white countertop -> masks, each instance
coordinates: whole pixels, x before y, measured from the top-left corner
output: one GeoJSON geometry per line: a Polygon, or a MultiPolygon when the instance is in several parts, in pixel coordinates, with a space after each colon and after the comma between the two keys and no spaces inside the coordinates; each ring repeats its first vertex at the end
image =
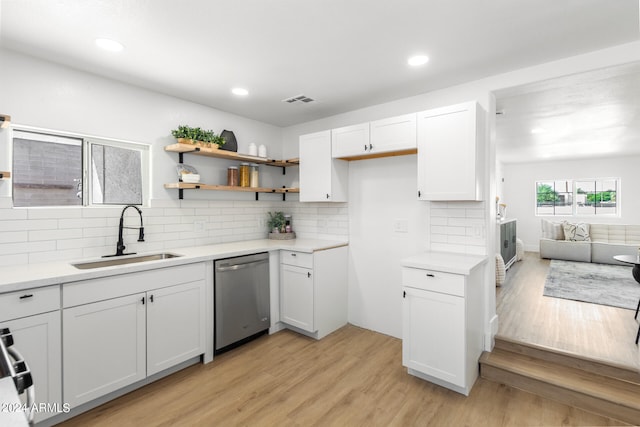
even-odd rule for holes
{"type": "Polygon", "coordinates": [[[445,272],[458,274],[469,275],[471,270],[485,262],[488,258],[487,256],[473,255],[443,252],[427,251],[401,260],[401,265],[405,267],[410,267],[445,272]]]}
{"type": "Polygon", "coordinates": [[[16,291],[26,289],[134,272],[211,260],[260,252],[284,249],[308,253],[347,245],[348,241],[340,241],[316,239],[298,239],[288,240],[273,240],[265,239],[192,247],[179,248],[150,252],[148,254],[163,252],[168,252],[181,255],[175,258],[82,270],[71,266],[72,262],[98,261],[106,258],[61,261],[37,264],[29,264],[6,267],[0,267],[0,293],[16,291]]]}

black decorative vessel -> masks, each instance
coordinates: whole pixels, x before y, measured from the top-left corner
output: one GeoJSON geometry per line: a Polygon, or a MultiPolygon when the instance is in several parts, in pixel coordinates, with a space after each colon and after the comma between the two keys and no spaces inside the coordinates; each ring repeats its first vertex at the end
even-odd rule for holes
{"type": "Polygon", "coordinates": [[[220,149],[230,151],[237,152],[238,148],[237,145],[237,141],[233,131],[225,130],[224,129],[220,135],[220,136],[224,138],[226,142],[220,148],[220,149]]]}

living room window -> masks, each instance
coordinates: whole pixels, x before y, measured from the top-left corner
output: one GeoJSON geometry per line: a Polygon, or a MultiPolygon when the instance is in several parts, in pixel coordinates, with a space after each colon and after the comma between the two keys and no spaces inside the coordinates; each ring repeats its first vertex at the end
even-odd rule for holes
{"type": "Polygon", "coordinates": [[[619,215],[619,196],[620,178],[589,178],[589,179],[536,181],[536,216],[572,216],[619,215]]]}
{"type": "Polygon", "coordinates": [[[145,203],[148,192],[149,148],[146,144],[91,138],[81,136],[28,129],[13,129],[13,206],[18,207],[115,205],[130,204],[140,205],[145,203]]]}

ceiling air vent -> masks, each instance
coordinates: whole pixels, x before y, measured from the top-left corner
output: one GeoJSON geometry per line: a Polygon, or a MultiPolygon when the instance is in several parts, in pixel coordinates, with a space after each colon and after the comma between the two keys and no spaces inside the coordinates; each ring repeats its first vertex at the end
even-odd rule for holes
{"type": "Polygon", "coordinates": [[[315,100],[305,95],[298,95],[293,97],[292,97],[282,100],[283,102],[290,103],[290,104],[298,102],[307,103],[315,102],[315,100]]]}

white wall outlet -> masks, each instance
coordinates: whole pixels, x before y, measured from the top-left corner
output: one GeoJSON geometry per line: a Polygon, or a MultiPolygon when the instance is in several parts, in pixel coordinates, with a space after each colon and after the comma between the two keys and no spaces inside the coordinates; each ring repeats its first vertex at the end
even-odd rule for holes
{"type": "Polygon", "coordinates": [[[394,232],[399,233],[408,233],[408,220],[406,219],[395,219],[393,222],[393,228],[394,232]]]}
{"type": "Polygon", "coordinates": [[[197,232],[203,232],[205,229],[206,220],[197,220],[195,221],[194,222],[194,231],[197,232]]]}

